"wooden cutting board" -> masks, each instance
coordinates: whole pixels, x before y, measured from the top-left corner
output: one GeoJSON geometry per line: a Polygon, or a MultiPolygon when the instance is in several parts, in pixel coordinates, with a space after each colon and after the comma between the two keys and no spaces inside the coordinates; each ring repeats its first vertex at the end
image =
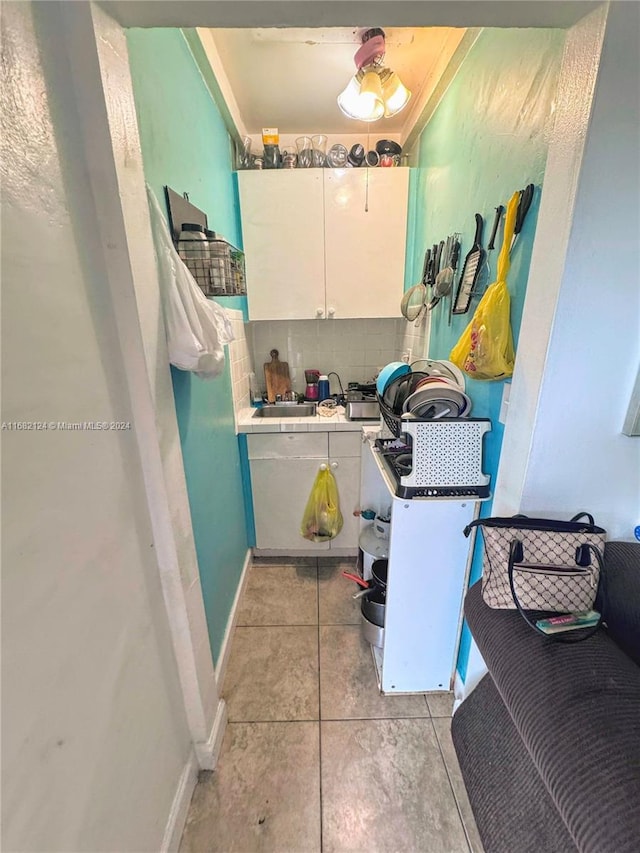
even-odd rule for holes
{"type": "Polygon", "coordinates": [[[265,376],[268,402],[274,403],[277,395],[283,395],[287,392],[291,391],[291,383],[288,363],[279,361],[279,351],[275,349],[270,352],[272,361],[264,364],[264,372],[265,376]]]}

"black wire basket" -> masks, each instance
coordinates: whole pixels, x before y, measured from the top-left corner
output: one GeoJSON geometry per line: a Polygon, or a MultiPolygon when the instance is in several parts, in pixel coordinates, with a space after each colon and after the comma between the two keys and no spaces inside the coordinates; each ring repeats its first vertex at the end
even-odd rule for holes
{"type": "Polygon", "coordinates": [[[393,380],[385,387],[383,395],[377,394],[381,415],[387,427],[395,437],[399,437],[402,431],[402,418],[404,402],[415,389],[421,380],[430,375],[424,372],[417,371],[402,375],[393,380]]]}
{"type": "Polygon", "coordinates": [[[178,253],[201,289],[206,296],[220,296],[241,295],[246,293],[244,254],[223,239],[210,239],[208,240],[178,240],[178,253]]]}
{"type": "Polygon", "coordinates": [[[381,415],[386,425],[390,431],[396,438],[400,436],[401,430],[401,419],[392,413],[384,403],[380,394],[376,394],[378,401],[381,415]]]}

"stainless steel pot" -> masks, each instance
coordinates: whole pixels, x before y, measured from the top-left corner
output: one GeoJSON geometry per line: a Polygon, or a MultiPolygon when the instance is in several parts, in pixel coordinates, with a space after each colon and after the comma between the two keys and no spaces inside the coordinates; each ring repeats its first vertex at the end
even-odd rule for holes
{"type": "Polygon", "coordinates": [[[362,621],[361,625],[363,638],[372,645],[378,648],[382,648],[384,641],[384,627],[379,626],[371,622],[363,615],[361,617],[362,621]]]}
{"type": "Polygon", "coordinates": [[[386,596],[384,590],[375,587],[371,592],[367,592],[363,595],[361,603],[361,613],[367,620],[380,627],[384,627],[384,621],[386,605],[386,596]]]}

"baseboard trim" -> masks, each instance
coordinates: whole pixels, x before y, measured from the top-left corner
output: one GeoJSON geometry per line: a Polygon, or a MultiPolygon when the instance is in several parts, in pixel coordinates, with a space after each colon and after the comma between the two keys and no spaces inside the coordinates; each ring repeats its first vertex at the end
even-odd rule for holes
{"type": "Polygon", "coordinates": [[[203,743],[195,743],[194,746],[198,762],[199,768],[203,770],[214,770],[220,753],[228,719],[227,707],[225,701],[220,699],[217,706],[216,715],[208,740],[203,743]]]}
{"type": "Polygon", "coordinates": [[[306,549],[264,549],[254,548],[254,557],[281,557],[285,559],[292,558],[308,558],[313,559],[317,558],[321,559],[334,558],[349,558],[358,556],[358,548],[343,548],[337,548],[316,550],[306,549]]]}
{"type": "Polygon", "coordinates": [[[252,551],[248,548],[246,554],[241,576],[231,610],[229,615],[220,653],[215,666],[215,678],[218,695],[222,695],[222,688],[231,650],[232,641],[237,621],[239,609],[239,604],[248,580],[249,570],[252,560],[252,551]]]}
{"type": "Polygon", "coordinates": [[[180,776],[167,821],[161,847],[161,853],[178,853],[192,796],[198,779],[199,763],[194,751],[191,751],[189,758],[180,776]]]}

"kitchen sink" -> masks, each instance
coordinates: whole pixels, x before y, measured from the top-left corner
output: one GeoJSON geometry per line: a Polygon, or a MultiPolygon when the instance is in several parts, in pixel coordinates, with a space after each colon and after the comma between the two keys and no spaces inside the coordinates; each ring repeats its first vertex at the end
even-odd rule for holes
{"type": "Polygon", "coordinates": [[[260,408],[256,409],[252,417],[255,418],[276,418],[299,417],[311,417],[316,415],[316,403],[310,403],[296,404],[295,403],[284,405],[266,405],[260,408]]]}

